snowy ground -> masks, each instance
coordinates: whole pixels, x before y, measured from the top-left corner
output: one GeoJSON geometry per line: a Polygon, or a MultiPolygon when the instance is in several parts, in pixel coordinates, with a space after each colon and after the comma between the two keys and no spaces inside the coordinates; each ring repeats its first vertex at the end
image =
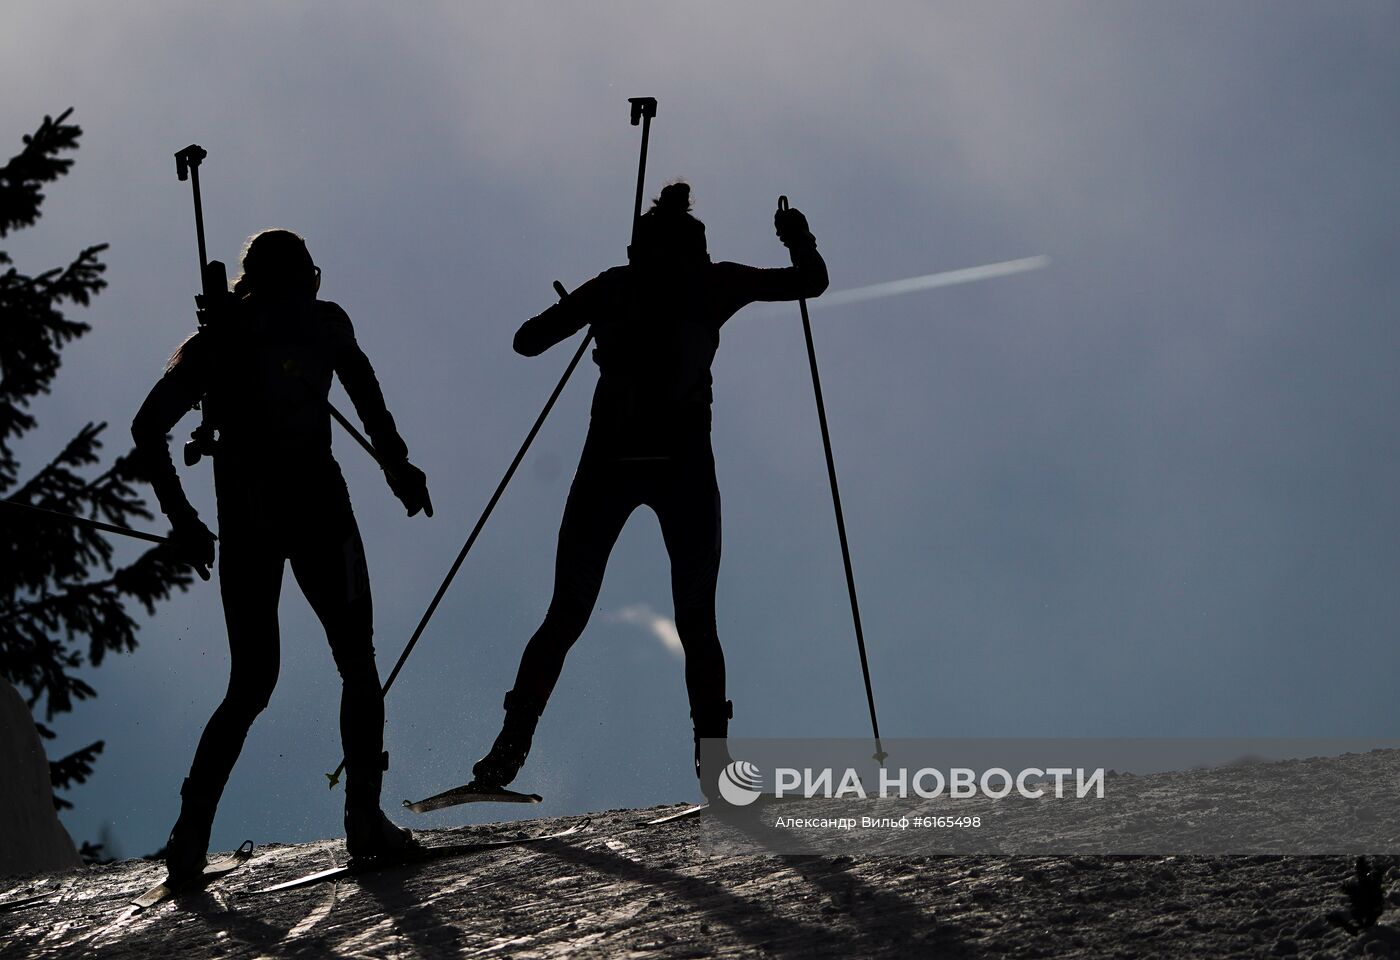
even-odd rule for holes
{"type": "MultiPolygon", "coordinates": [[[[340,841],[260,848],[253,862],[208,892],[133,915],[125,903],[164,875],[159,864],[131,861],[67,874],[0,880],[0,954],[7,958],[79,955],[249,957],[335,956],[960,957],[1400,956],[1400,908],[1393,908],[1373,930],[1355,937],[1328,923],[1325,916],[1343,906],[1340,884],[1353,868],[1349,857],[1110,857],[877,856],[858,858],[710,854],[697,820],[645,828],[654,811],[619,810],[592,815],[586,830],[569,838],[388,871],[350,881],[258,897],[253,891],[342,861],[340,841]],[[2,905],[41,896],[30,906],[7,910],[2,905]]],[[[1155,801],[1198,815],[1202,771],[1151,777],[1155,801]]],[[[428,843],[558,829],[582,818],[423,833],[428,843]]],[[[1358,760],[1376,765],[1375,803],[1393,804],[1394,756],[1358,760]]]]}

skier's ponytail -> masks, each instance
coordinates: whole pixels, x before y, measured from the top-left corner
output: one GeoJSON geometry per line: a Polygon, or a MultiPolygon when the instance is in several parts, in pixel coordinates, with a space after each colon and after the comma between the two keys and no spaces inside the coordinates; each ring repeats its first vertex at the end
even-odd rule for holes
{"type": "Polygon", "coordinates": [[[676,181],[663,187],[659,195],[653,201],[652,208],[647,213],[655,212],[666,215],[687,214],[691,211],[691,187],[684,181],[676,181]]]}
{"type": "Polygon", "coordinates": [[[704,224],[691,214],[691,187],[684,181],[677,181],[664,186],[651,206],[641,217],[637,226],[637,242],[631,252],[633,261],[647,264],[678,263],[708,260],[704,224]]]}

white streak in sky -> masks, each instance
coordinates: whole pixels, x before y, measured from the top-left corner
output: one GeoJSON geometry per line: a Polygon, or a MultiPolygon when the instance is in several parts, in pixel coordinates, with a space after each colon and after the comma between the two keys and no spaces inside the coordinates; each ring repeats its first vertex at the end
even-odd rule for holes
{"type": "Polygon", "coordinates": [[[661,642],[666,649],[678,658],[683,658],[683,647],[674,621],[658,614],[645,604],[634,604],[622,608],[608,615],[607,619],[636,625],[645,629],[661,642]]]}
{"type": "MultiPolygon", "coordinates": [[[[1043,268],[1051,262],[1049,256],[1039,255],[1031,257],[948,271],[827,293],[808,301],[809,309],[827,308],[867,300],[899,295],[952,285],[991,279],[1043,268]]],[[[765,312],[791,309],[786,305],[772,304],[765,312]]]]}

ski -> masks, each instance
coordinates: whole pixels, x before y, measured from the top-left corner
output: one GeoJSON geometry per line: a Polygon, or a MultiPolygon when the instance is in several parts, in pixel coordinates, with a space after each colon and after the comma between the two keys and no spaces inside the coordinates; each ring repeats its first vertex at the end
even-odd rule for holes
{"type": "Polygon", "coordinates": [[[711,807],[708,803],[704,803],[687,807],[679,811],[645,821],[646,826],[659,825],[696,817],[707,813],[711,807]]]}
{"type": "Polygon", "coordinates": [[[292,890],[330,881],[334,881],[398,867],[404,867],[481,852],[563,838],[581,832],[587,821],[567,829],[553,833],[528,837],[458,843],[426,848],[406,860],[351,862],[255,891],[254,894],[267,894],[292,890]]]}
{"type": "MultiPolygon", "coordinates": [[[[686,807],[678,811],[645,821],[643,825],[652,826],[690,819],[712,812],[711,804],[707,802],[686,807]]],[[[735,807],[725,804],[720,809],[735,814],[746,809],[751,812],[780,805],[798,803],[808,798],[793,796],[780,797],[764,793],[756,799],[751,807],[735,807]]]]}
{"type": "Polygon", "coordinates": [[[541,803],[542,798],[539,794],[527,794],[505,789],[488,791],[475,788],[471,782],[448,790],[419,801],[403,800],[403,806],[414,813],[425,813],[465,803],[481,802],[541,803]]]}
{"type": "Polygon", "coordinates": [[[254,846],[252,841],[245,841],[235,852],[207,864],[199,878],[192,882],[173,887],[168,884],[168,878],[130,902],[139,911],[147,909],[167,900],[202,890],[215,881],[240,867],[252,857],[254,846]]]}
{"type": "Polygon", "coordinates": [[[48,900],[53,894],[51,893],[0,903],[0,913],[23,909],[24,908],[48,900]]]}

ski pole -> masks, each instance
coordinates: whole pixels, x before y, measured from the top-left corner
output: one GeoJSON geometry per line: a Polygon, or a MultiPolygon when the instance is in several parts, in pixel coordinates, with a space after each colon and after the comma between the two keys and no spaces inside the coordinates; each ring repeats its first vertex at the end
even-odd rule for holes
{"type": "MultiPolygon", "coordinates": [[[[385,682],[383,692],[387,694],[426,627],[449,586],[503,494],[585,352],[590,340],[586,336],[572,358],[472,529],[462,548],[438,589],[405,648],[385,682]]],[[[566,295],[563,285],[555,281],[555,288],[562,298],[566,295]]]]}
{"type": "MultiPolygon", "coordinates": [[[[850,604],[876,749],[874,757],[882,766],[887,755],[882,746],[853,572],[822,391],[806,299],[798,298],[823,445],[850,604]]],[[[789,209],[787,196],[780,196],[778,203],[779,212],[789,209]]]]}
{"type": "MultiPolygon", "coordinates": [[[[192,144],[175,154],[178,181],[191,180],[202,292],[197,298],[197,314],[201,327],[209,323],[220,300],[229,296],[226,266],[221,261],[208,261],[198,169],[208,152],[197,144],[192,144]]],[[[186,443],[184,458],[187,466],[194,466],[204,454],[212,453],[215,427],[205,420],[194,432],[190,441],[186,443]]],[[[322,399],[330,414],[382,468],[387,470],[370,443],[328,399],[322,399]]]]}
{"type": "Polygon", "coordinates": [[[383,463],[378,454],[365,436],[342,414],[334,406],[327,402],[327,407],[330,414],[347,432],[380,466],[387,473],[391,472],[383,463]]]}
{"type": "MultiPolygon", "coordinates": [[[[584,337],[486,506],[470,533],[382,687],[382,692],[386,695],[418,642],[440,602],[545,421],[592,341],[593,335],[591,328],[584,337]]],[[[643,125],[632,236],[635,242],[637,222],[639,218],[644,183],[650,120],[656,113],[657,102],[655,98],[628,98],[631,105],[631,125],[643,125]]],[[[335,788],[346,765],[343,757],[336,769],[326,775],[329,790],[335,788]]],[[[567,290],[556,280],[552,286],[561,299],[567,298],[567,290]]]]}
{"type": "MultiPolygon", "coordinates": [[[[591,340],[591,334],[584,338],[485,507],[417,625],[405,647],[383,685],[382,693],[387,694],[422,635],[453,580],[527,452],[584,354],[591,340]]],[[[331,790],[337,785],[346,763],[343,758],[335,771],[326,774],[331,790]]],[[[562,298],[567,292],[556,280],[554,287],[562,298]]]]}
{"type": "Polygon", "coordinates": [[[60,519],[67,522],[158,544],[168,543],[168,538],[153,534],[93,519],[10,500],[0,500],[1,505],[60,519]]]}

